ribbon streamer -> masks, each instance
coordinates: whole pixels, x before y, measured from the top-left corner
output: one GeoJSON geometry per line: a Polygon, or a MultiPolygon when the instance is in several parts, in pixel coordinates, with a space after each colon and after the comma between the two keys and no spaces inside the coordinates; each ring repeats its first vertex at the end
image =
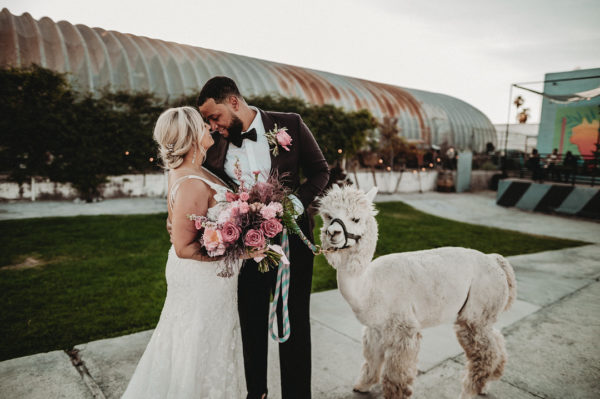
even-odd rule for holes
{"type": "Polygon", "coordinates": [[[282,253],[276,250],[280,248],[271,248],[282,255],[279,264],[276,285],[273,302],[271,304],[269,318],[269,328],[272,339],[280,344],[287,341],[291,332],[288,309],[288,299],[290,276],[290,264],[289,259],[290,255],[288,233],[285,227],[282,234],[282,253]],[[278,333],[275,330],[275,326],[276,312],[280,294],[281,294],[283,319],[283,336],[279,337],[278,333]]]}

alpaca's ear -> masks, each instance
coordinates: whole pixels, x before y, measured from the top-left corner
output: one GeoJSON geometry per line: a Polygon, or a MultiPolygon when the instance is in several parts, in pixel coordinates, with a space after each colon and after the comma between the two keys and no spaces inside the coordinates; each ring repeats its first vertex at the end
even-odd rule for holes
{"type": "Polygon", "coordinates": [[[379,189],[375,186],[369,190],[366,194],[367,199],[371,202],[373,202],[378,190],[379,189]]]}

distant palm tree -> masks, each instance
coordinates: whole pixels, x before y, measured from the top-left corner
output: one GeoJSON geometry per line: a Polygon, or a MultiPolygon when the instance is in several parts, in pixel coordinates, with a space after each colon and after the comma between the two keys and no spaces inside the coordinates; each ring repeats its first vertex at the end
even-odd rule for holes
{"type": "Polygon", "coordinates": [[[529,116],[529,112],[530,110],[529,108],[525,108],[517,115],[517,119],[520,124],[522,124],[526,123],[529,116]]]}
{"type": "Polygon", "coordinates": [[[380,134],[379,141],[379,152],[389,157],[389,165],[393,171],[395,156],[402,150],[405,145],[403,138],[399,136],[400,130],[398,127],[398,118],[388,117],[384,117],[383,122],[378,125],[380,134]]]}

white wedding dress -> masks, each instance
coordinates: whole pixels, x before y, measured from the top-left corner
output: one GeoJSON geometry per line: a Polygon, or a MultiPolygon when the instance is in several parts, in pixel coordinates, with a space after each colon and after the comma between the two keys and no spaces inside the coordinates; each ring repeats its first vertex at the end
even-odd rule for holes
{"type": "MultiPolygon", "coordinates": [[[[167,294],[160,318],[144,353],[122,398],[148,399],[153,398],[175,398],[179,399],[198,398],[206,399],[241,398],[245,396],[245,386],[241,340],[237,304],[237,275],[228,279],[217,276],[218,262],[204,262],[179,258],[171,246],[166,267],[167,294]]],[[[216,191],[217,205],[209,209],[207,216],[212,219],[217,215],[227,188],[198,176],[189,175],[184,178],[202,179],[216,191]]],[[[177,180],[173,185],[169,199],[171,205],[179,184],[177,180]]]]}

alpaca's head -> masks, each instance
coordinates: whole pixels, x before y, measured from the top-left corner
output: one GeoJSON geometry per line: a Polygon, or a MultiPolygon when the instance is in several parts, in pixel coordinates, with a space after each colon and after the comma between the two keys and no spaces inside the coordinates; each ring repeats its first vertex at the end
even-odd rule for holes
{"type": "Polygon", "coordinates": [[[370,248],[377,241],[377,226],[374,217],[377,213],[373,201],[378,189],[373,187],[367,194],[352,186],[345,186],[341,187],[334,185],[319,201],[319,213],[324,221],[320,236],[323,249],[335,248],[341,252],[352,249],[356,249],[364,243],[370,248]]]}

